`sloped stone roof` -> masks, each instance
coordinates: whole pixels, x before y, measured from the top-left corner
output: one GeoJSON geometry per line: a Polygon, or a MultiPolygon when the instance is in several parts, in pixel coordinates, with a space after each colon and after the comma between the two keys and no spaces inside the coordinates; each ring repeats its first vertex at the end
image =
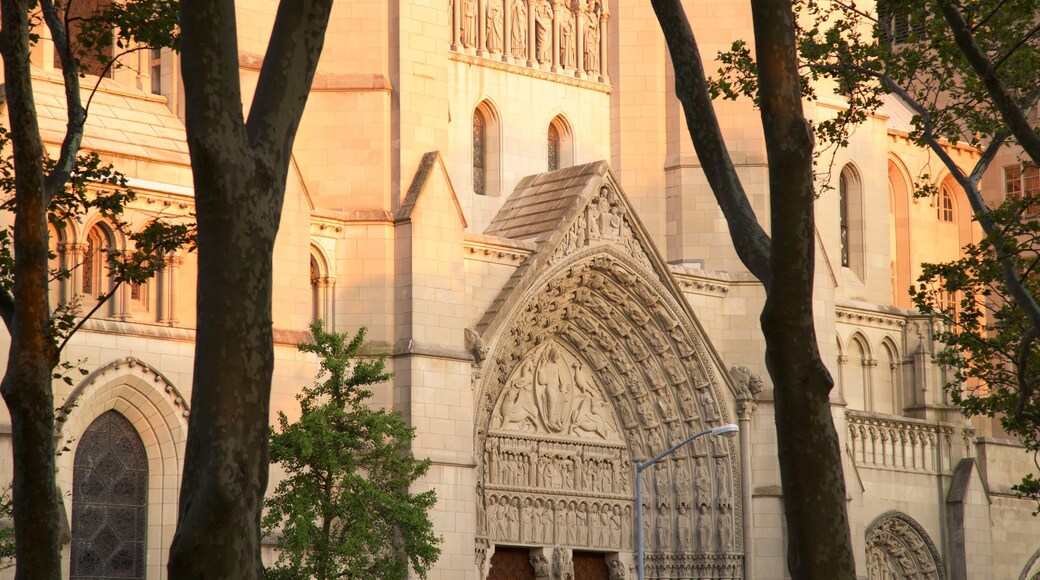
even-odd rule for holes
{"type": "MultiPolygon", "coordinates": [[[[84,132],[82,149],[104,154],[162,162],[186,166],[190,164],[184,127],[179,118],[167,107],[165,99],[105,79],[92,100],[84,132]]],[[[65,135],[67,119],[63,84],[59,74],[46,71],[34,70],[33,85],[41,135],[46,145],[59,146],[65,135]]],[[[84,101],[88,98],[93,80],[84,78],[82,90],[84,101]]]]}
{"type": "Polygon", "coordinates": [[[606,161],[599,161],[555,171],[526,177],[518,185],[484,233],[505,238],[537,242],[545,241],[555,233],[562,233],[560,226],[567,227],[596,192],[610,169],[606,161]]]}

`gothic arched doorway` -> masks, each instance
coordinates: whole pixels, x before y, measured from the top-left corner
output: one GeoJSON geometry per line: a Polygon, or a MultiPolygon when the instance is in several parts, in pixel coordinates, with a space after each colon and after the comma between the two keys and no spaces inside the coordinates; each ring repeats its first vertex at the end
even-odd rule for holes
{"type": "Polygon", "coordinates": [[[115,411],[107,411],[96,419],[86,430],[75,452],[73,475],[71,579],[131,578],[141,579],[145,578],[145,550],[148,471],[148,461],[144,446],[135,428],[123,415],[115,411]]]}

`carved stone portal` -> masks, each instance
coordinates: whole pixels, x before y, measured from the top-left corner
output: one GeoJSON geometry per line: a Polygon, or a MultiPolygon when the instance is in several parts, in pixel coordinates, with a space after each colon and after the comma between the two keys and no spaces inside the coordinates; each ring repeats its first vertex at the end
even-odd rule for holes
{"type": "MultiPolygon", "coordinates": [[[[490,351],[480,376],[476,439],[480,452],[478,534],[493,544],[603,552],[629,552],[635,548],[634,461],[650,458],[692,434],[731,419],[731,399],[726,399],[699,330],[657,270],[644,242],[628,220],[632,212],[618,188],[604,186],[589,193],[589,199],[540,265],[549,271],[516,281],[518,289],[529,283],[527,295],[514,297],[505,319],[483,322],[490,351]]],[[[643,475],[648,574],[688,578],[738,577],[742,568],[743,530],[739,465],[732,442],[699,439],[643,475]]]]}

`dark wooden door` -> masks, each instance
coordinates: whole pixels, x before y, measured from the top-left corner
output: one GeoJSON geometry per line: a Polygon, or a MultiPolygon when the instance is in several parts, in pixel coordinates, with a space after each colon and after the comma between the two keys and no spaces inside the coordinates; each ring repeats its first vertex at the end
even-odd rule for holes
{"type": "Polygon", "coordinates": [[[575,580],[609,580],[609,570],[606,563],[605,554],[601,553],[583,552],[574,552],[573,557],[575,580]]]}
{"type": "Polygon", "coordinates": [[[488,580],[537,580],[534,571],[529,559],[529,550],[525,548],[497,547],[492,557],[488,580]]]}

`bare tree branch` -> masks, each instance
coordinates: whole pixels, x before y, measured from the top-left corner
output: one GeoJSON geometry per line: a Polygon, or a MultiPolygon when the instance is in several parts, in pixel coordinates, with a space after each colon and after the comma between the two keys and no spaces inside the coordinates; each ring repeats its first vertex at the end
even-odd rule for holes
{"type": "Polygon", "coordinates": [[[102,295],[92,309],[84,315],[76,325],[68,332],[63,340],[57,348],[59,354],[72,337],[103,305],[107,303],[124,282],[120,280],[114,284],[112,289],[106,294],[102,295]]]}
{"type": "Polygon", "coordinates": [[[976,42],[974,36],[957,7],[948,0],[936,0],[950,28],[956,43],[984,85],[989,96],[1017,141],[1030,157],[1034,164],[1040,165],[1040,137],[1031,127],[1022,109],[1009,92],[997,73],[996,68],[976,42]]]}
{"type": "Polygon", "coordinates": [[[61,146],[58,160],[51,172],[45,177],[45,189],[48,199],[52,198],[56,191],[64,187],[74,170],[83,136],[86,114],[81,101],[78,65],[72,54],[72,43],[67,34],[67,29],[58,13],[53,0],[40,0],[40,4],[45,20],[54,42],[62,67],[67,114],[67,130],[61,146]]]}

